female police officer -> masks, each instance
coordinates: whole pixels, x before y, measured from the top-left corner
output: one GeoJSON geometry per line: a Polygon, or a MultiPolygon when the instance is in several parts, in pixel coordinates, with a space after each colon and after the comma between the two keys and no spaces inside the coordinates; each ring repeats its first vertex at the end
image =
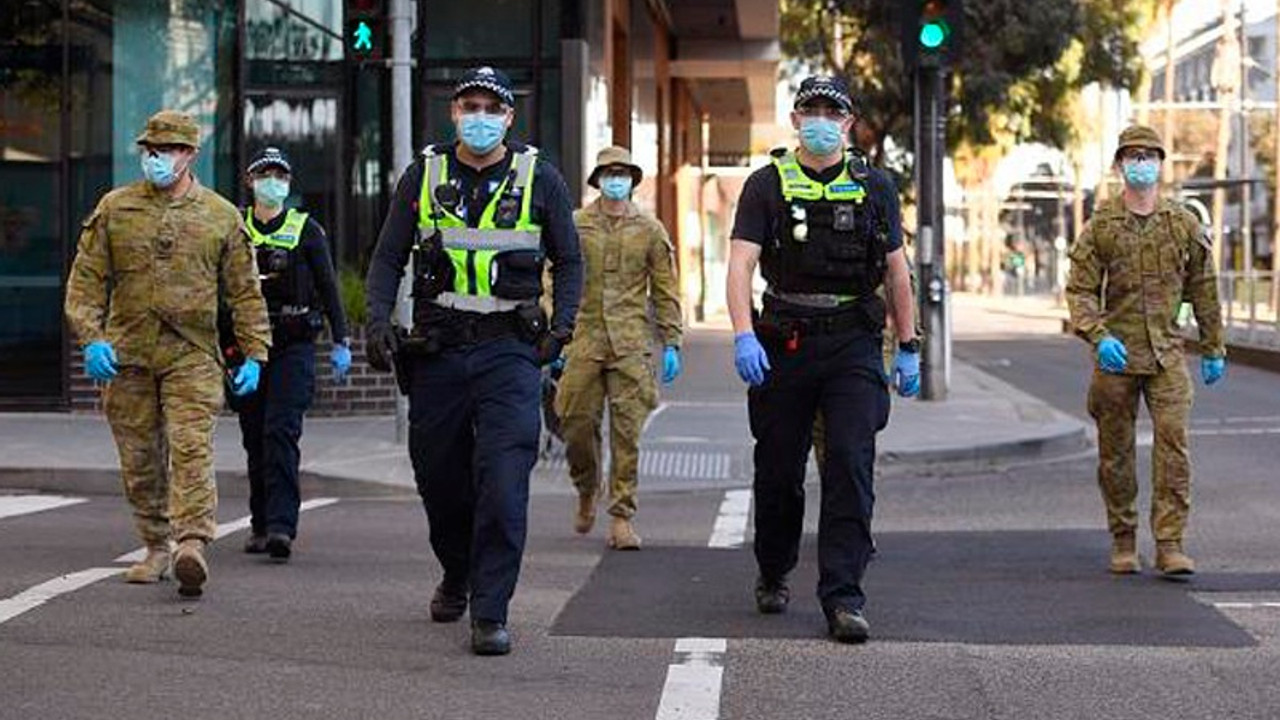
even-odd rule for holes
{"type": "Polygon", "coordinates": [[[889,309],[901,336],[894,371],[900,395],[916,395],[919,387],[919,340],[915,337],[909,273],[901,243],[897,194],[887,176],[867,166],[862,154],[845,152],[845,141],[854,122],[852,100],[842,79],[818,76],[805,79],[795,99],[792,121],[800,136],[799,150],[775,151],[772,166],[754,171],[743,188],[732,235],[727,298],[735,335],[735,362],[740,377],[749,384],[748,408],[754,440],[755,551],[759,572],[756,588],[757,609],[764,614],[784,611],[790,595],[786,577],[796,564],[802,529],[805,469],[815,415],[820,411],[830,427],[821,472],[818,593],[832,638],[842,642],[865,642],[869,627],[862,615],[865,598],[860,583],[870,554],[875,435],[888,422],[888,399],[881,357],[881,336],[886,310],[876,291],[884,284],[889,309]],[[752,316],[751,279],[758,262],[767,283],[762,313],[752,316]]]}
{"type": "Polygon", "coordinates": [[[351,365],[347,326],[324,230],[309,214],[283,205],[290,192],[292,168],[287,157],[275,147],[266,147],[249,163],[245,180],[253,190],[254,202],[244,220],[255,251],[262,289],[267,302],[272,330],[272,346],[259,391],[232,403],[239,415],[250,483],[251,534],[243,548],[249,553],[268,553],[272,559],[283,563],[289,559],[297,530],[300,502],[299,484],[300,440],[304,414],[313,400],[315,368],[314,340],[322,327],[322,313],[327,314],[334,343],[330,358],[336,378],[341,380],[351,365]]]}

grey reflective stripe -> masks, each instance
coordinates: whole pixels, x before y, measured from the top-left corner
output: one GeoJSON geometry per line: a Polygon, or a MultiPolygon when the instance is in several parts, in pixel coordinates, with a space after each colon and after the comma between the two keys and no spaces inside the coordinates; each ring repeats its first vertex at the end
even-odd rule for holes
{"type": "Polygon", "coordinates": [[[517,154],[514,159],[516,170],[514,181],[514,186],[527,191],[532,181],[532,174],[537,155],[536,149],[530,148],[529,150],[517,154]]]}
{"type": "Polygon", "coordinates": [[[514,310],[526,301],[503,299],[490,296],[475,296],[449,292],[442,292],[435,298],[431,300],[434,304],[448,308],[473,312],[484,313],[505,312],[514,310]]]}
{"type": "Polygon", "coordinates": [[[857,300],[857,295],[844,295],[821,293],[804,293],[782,292],[770,288],[765,291],[771,296],[788,303],[807,307],[822,308],[834,308],[857,300]]]}
{"type": "Polygon", "coordinates": [[[439,155],[433,153],[426,155],[426,165],[427,171],[426,186],[428,189],[429,200],[433,213],[440,211],[435,196],[435,188],[439,186],[445,170],[445,166],[447,159],[445,155],[439,155]]]}
{"type": "Polygon", "coordinates": [[[541,246],[540,232],[506,229],[484,229],[461,227],[441,227],[443,247],[448,250],[502,251],[519,250],[538,250],[541,246]]]}

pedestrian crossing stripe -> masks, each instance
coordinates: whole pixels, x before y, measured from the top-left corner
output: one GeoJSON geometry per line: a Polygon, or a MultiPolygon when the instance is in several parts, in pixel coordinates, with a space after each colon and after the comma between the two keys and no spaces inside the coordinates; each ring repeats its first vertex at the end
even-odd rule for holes
{"type": "Polygon", "coordinates": [[[30,514],[86,502],[86,498],[67,497],[54,495],[0,495],[0,519],[30,514]]]}
{"type": "MultiPolygon", "coordinates": [[[[731,456],[725,453],[666,451],[641,451],[638,472],[640,476],[716,480],[726,480],[730,478],[731,456]]],[[[542,466],[550,470],[559,471],[567,470],[567,460],[562,456],[542,460],[542,466]]]]}

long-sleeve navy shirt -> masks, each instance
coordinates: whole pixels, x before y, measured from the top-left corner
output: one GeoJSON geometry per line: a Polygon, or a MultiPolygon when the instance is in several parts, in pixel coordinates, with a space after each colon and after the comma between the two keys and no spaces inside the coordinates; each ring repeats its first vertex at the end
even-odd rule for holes
{"type": "MultiPolygon", "coordinates": [[[[578,235],[572,217],[573,210],[564,179],[550,163],[540,159],[535,165],[531,203],[532,222],[540,226],[542,248],[551,265],[553,285],[553,310],[549,325],[554,333],[572,332],[581,296],[583,281],[583,269],[578,235]]],[[[425,164],[420,155],[402,174],[380,232],[367,277],[366,296],[371,322],[388,321],[392,314],[400,281],[417,235],[420,196],[425,164]]],[[[449,178],[457,180],[461,198],[459,214],[464,215],[469,226],[477,227],[485,207],[509,170],[514,154],[524,149],[523,144],[507,141],[508,151],[502,160],[479,170],[457,161],[455,145],[434,145],[434,153],[449,155],[449,178]]]]}

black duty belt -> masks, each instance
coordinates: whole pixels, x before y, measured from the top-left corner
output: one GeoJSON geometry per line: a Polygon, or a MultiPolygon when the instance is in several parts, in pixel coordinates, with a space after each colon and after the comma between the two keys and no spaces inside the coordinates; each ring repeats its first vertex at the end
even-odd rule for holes
{"type": "Polygon", "coordinates": [[[443,349],[473,345],[500,338],[521,335],[521,322],[516,312],[502,312],[483,314],[439,308],[433,308],[425,319],[408,338],[405,346],[408,353],[415,355],[433,355],[443,349]]]}
{"type": "Polygon", "coordinates": [[[791,317],[767,313],[755,315],[753,325],[758,335],[767,340],[784,342],[787,351],[796,351],[802,338],[872,330],[864,311],[859,308],[837,314],[811,317],[791,317]]]}

